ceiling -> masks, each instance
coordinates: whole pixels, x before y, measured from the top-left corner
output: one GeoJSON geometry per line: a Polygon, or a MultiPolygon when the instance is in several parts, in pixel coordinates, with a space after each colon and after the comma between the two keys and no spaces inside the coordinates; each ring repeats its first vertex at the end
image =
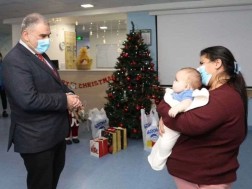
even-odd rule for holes
{"type": "MultiPolygon", "coordinates": [[[[3,20],[8,20],[14,18],[21,18],[28,14],[33,12],[37,12],[45,15],[56,14],[60,14],[64,13],[65,14],[73,12],[81,12],[85,13],[85,11],[89,11],[89,14],[92,15],[92,11],[94,12],[93,15],[95,15],[95,11],[103,9],[111,9],[121,7],[131,7],[148,5],[152,4],[169,3],[173,3],[193,1],[204,1],[202,0],[43,0],[39,1],[35,0],[0,0],[0,36],[8,34],[11,32],[11,26],[7,24],[2,24],[3,20]],[[90,3],[94,5],[94,8],[89,9],[85,9],[79,6],[84,3],[90,3]]],[[[92,16],[93,19],[96,16],[92,16]]]]}

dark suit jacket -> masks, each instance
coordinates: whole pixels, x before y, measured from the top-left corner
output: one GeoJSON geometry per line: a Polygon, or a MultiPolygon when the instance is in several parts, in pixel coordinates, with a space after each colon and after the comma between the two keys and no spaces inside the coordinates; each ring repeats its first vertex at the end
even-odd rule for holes
{"type": "MultiPolygon", "coordinates": [[[[8,151],[12,143],[14,143],[14,151],[21,153],[34,153],[43,151],[51,148],[65,139],[69,130],[69,123],[67,109],[67,102],[66,93],[71,91],[61,82],[60,78],[55,76],[50,68],[33,54],[29,50],[19,43],[5,56],[3,63],[3,77],[7,95],[11,110],[11,124],[9,136],[8,151]]],[[[44,57],[49,63],[50,61],[47,55],[43,54],[44,57]]]]}

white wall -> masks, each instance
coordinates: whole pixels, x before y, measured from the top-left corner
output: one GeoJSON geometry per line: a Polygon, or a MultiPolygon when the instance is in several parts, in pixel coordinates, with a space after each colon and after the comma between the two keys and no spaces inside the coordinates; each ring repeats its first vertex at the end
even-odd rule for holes
{"type": "Polygon", "coordinates": [[[169,11],[160,15],[157,15],[158,43],[158,68],[160,81],[162,85],[172,85],[176,71],[182,67],[199,67],[199,54],[202,49],[211,46],[221,45],[226,47],[231,50],[241,68],[242,73],[243,73],[248,86],[252,87],[252,68],[251,64],[252,42],[252,26],[251,22],[252,14],[252,6],[246,6],[242,7],[223,7],[199,9],[189,9],[169,11]]]}

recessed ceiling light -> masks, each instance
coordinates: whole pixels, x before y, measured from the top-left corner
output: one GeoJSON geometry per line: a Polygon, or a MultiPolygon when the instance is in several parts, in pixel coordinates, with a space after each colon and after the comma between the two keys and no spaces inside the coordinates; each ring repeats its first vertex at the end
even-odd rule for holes
{"type": "Polygon", "coordinates": [[[81,7],[86,8],[91,8],[95,6],[91,4],[90,4],[82,4],[81,7]]]}
{"type": "Polygon", "coordinates": [[[107,26],[100,26],[100,29],[105,30],[107,29],[107,26]]]}

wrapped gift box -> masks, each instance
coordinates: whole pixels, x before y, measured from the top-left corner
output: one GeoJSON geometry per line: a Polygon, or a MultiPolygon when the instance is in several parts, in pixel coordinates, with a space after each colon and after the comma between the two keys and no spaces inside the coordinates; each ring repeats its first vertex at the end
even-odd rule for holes
{"type": "Polygon", "coordinates": [[[107,138],[108,140],[108,152],[112,154],[116,153],[117,151],[117,138],[116,134],[115,129],[109,129],[111,128],[103,130],[102,129],[101,134],[102,136],[107,138]]]}
{"type": "Polygon", "coordinates": [[[97,138],[90,140],[90,154],[96,157],[100,157],[99,158],[107,154],[108,154],[108,139],[104,137],[100,137],[98,138],[97,138]]]}
{"type": "Polygon", "coordinates": [[[106,130],[110,132],[116,133],[116,140],[117,152],[118,152],[122,149],[121,142],[121,131],[114,127],[111,127],[106,130]]]}
{"type": "Polygon", "coordinates": [[[127,147],[127,132],[126,128],[118,127],[114,127],[116,130],[120,132],[120,137],[121,149],[126,149],[127,147]]]}

